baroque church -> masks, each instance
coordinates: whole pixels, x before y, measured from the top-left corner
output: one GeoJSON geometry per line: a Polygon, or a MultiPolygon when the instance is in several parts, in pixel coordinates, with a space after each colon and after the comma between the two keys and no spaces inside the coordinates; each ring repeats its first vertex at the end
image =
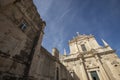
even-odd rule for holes
{"type": "Polygon", "coordinates": [[[0,80],[120,80],[120,60],[113,49],[103,40],[104,46],[100,46],[93,35],[84,35],[78,34],[76,37],[69,41],[70,53],[71,54],[67,54],[66,52],[63,53],[65,54],[60,56],[59,50],[57,48],[53,48],[51,53],[46,50],[41,44],[44,36],[44,29],[46,25],[47,25],[45,21],[43,21],[40,15],[37,11],[37,9],[33,2],[33,0],[0,0],[0,80]]]}
{"type": "Polygon", "coordinates": [[[64,51],[64,55],[60,59],[62,63],[66,66],[67,70],[71,73],[72,77],[76,80],[119,80],[120,78],[120,60],[113,49],[109,46],[109,44],[102,39],[102,41],[104,45],[105,46],[100,46],[93,35],[89,34],[91,35],[84,35],[86,34],[80,35],[82,34],[77,33],[77,36],[73,38],[73,39],[69,41],[70,54],[68,55],[66,55],[66,51],[64,51]]]}

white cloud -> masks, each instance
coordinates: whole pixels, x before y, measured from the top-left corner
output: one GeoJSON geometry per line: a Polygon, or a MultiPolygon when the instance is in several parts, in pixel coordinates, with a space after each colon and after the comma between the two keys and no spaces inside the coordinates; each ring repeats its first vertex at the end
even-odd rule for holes
{"type": "Polygon", "coordinates": [[[69,7],[72,1],[72,0],[69,1],[69,2],[66,0],[67,4],[65,3],[63,2],[65,1],[60,1],[58,2],[54,0],[43,0],[37,1],[39,0],[34,0],[34,1],[38,8],[38,10],[43,19],[46,21],[47,25],[45,31],[45,33],[43,41],[43,46],[48,49],[48,51],[52,52],[51,51],[51,50],[53,47],[57,47],[60,51],[61,52],[62,52],[64,47],[63,48],[64,43],[63,45],[65,38],[65,25],[64,27],[62,23],[64,18],[70,11],[72,9],[70,8],[69,7]],[[51,13],[50,10],[55,10],[55,12],[51,13]],[[63,5],[59,5],[59,2],[63,3],[63,5]],[[57,5],[59,7],[53,7],[53,5],[57,5]],[[58,13],[57,15],[55,14],[58,13]],[[52,9],[51,7],[52,5],[52,9]]]}

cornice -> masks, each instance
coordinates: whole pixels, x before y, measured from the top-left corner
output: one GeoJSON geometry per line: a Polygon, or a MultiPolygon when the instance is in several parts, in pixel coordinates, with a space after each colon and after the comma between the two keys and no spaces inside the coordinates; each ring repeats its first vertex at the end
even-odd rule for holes
{"type": "MultiPolygon", "coordinates": [[[[64,57],[63,61],[67,62],[71,61],[75,61],[81,59],[79,58],[85,59],[93,57],[96,55],[100,55],[99,56],[110,54],[115,52],[115,50],[108,50],[110,51],[100,52],[91,52],[93,51],[86,52],[86,54],[83,53],[82,55],[81,53],[76,57],[74,57],[66,59],[64,57]]],[[[67,58],[67,57],[66,56],[66,58],[67,58]]]]}

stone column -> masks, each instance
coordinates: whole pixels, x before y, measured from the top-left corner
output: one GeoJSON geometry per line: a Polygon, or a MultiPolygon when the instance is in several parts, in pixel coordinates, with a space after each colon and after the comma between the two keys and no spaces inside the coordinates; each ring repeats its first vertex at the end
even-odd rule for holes
{"type": "Polygon", "coordinates": [[[43,21],[43,25],[42,27],[41,25],[42,29],[40,32],[39,34],[38,32],[38,38],[37,43],[34,48],[32,58],[31,64],[30,65],[29,76],[36,76],[37,71],[37,67],[40,65],[37,63],[39,59],[41,46],[42,40],[44,34],[43,30],[44,32],[44,28],[43,27],[45,27],[45,23],[43,21]]]}
{"type": "Polygon", "coordinates": [[[82,75],[82,79],[85,80],[89,80],[85,67],[84,63],[82,58],[80,58],[80,63],[82,75]]]}
{"type": "Polygon", "coordinates": [[[96,71],[100,80],[104,80],[102,74],[101,75],[100,70],[98,70],[96,71]]]}
{"type": "Polygon", "coordinates": [[[100,71],[102,75],[104,80],[111,80],[107,73],[106,72],[104,68],[102,63],[97,54],[96,53],[95,57],[97,61],[100,68],[100,71]]]}
{"type": "Polygon", "coordinates": [[[92,80],[92,78],[90,72],[91,71],[88,71],[88,75],[90,80],[92,80]]]}

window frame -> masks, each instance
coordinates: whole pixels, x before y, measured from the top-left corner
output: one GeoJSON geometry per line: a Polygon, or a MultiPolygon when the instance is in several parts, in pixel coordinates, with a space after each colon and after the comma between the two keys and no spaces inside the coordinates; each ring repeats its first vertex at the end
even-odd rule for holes
{"type": "Polygon", "coordinates": [[[100,80],[99,76],[97,72],[98,71],[90,71],[90,73],[92,80],[100,80]]]}

